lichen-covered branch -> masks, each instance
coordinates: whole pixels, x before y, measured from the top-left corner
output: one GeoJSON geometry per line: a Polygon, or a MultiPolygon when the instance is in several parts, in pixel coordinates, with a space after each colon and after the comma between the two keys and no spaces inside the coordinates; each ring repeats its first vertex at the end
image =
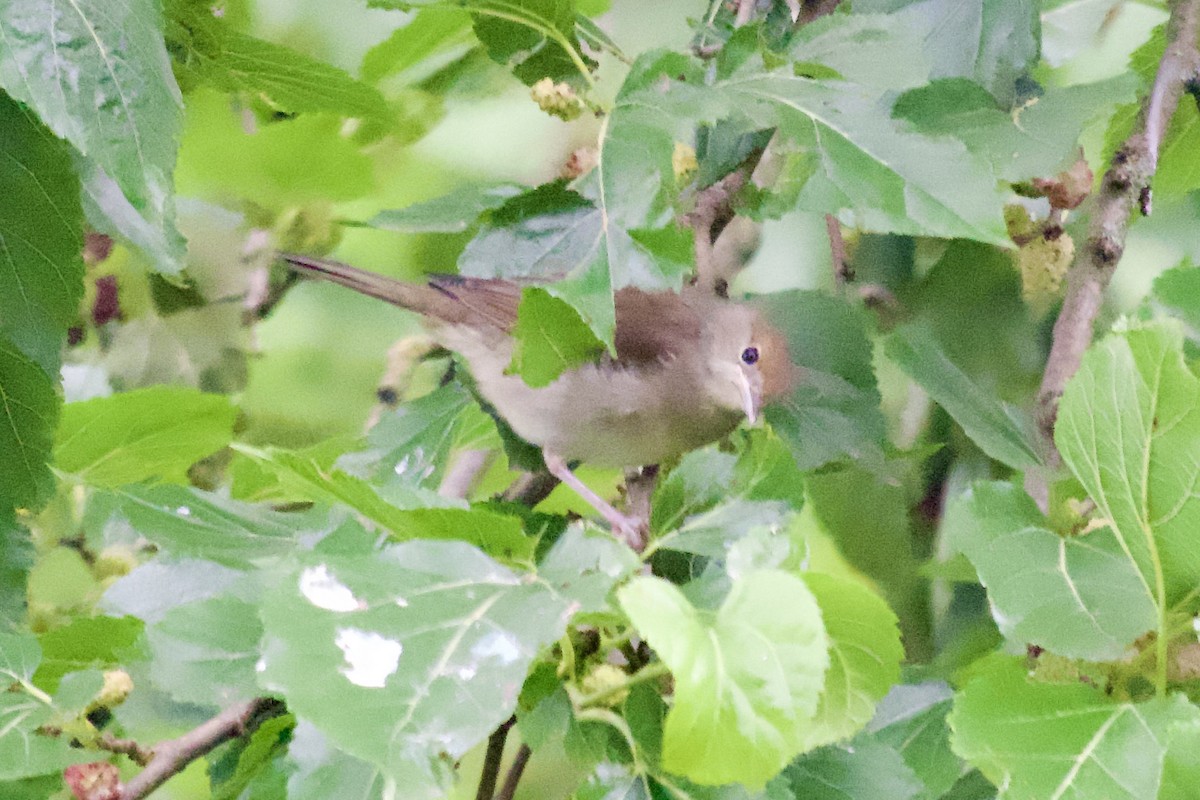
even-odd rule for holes
{"type": "Polygon", "coordinates": [[[177,738],[163,742],[153,748],[153,754],[145,768],[121,789],[119,800],[142,800],[166,781],[183,770],[193,761],[207,754],[224,742],[252,733],[261,722],[284,711],[284,703],[272,698],[256,698],[224,710],[212,718],[177,738]]]}
{"type": "Polygon", "coordinates": [[[1200,70],[1200,54],[1197,50],[1197,25],[1200,20],[1200,0],[1174,0],[1167,29],[1167,45],[1151,89],[1130,137],[1119,148],[1103,178],[1091,220],[1086,245],[1081,248],[1067,276],[1067,289],[1062,309],[1054,327],[1053,339],[1037,401],[1038,426],[1048,452],[1057,458],[1052,439],[1057,408],[1064,386],[1078,368],[1083,355],[1092,340],[1094,323],[1102,304],[1104,294],[1124,250],[1128,227],[1134,208],[1149,211],[1149,191],[1165,132],[1182,94],[1200,70]]]}

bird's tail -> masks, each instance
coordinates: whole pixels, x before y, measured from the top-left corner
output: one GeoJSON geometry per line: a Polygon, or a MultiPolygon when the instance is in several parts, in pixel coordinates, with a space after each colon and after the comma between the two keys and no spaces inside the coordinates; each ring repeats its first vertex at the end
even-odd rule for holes
{"type": "Polygon", "coordinates": [[[438,319],[445,316],[445,309],[439,308],[447,302],[428,286],[418,285],[352,267],[339,262],[298,254],[280,252],[279,257],[299,273],[326,279],[364,294],[438,319]]]}

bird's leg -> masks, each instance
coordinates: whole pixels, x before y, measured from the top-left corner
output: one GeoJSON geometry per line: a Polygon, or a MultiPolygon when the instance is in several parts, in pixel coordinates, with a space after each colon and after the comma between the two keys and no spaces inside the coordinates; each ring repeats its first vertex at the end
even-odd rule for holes
{"type": "Polygon", "coordinates": [[[620,512],[576,477],[562,458],[547,450],[543,450],[543,457],[548,471],[575,492],[590,505],[612,526],[614,534],[638,553],[645,548],[648,522],[625,515],[620,512]]]}

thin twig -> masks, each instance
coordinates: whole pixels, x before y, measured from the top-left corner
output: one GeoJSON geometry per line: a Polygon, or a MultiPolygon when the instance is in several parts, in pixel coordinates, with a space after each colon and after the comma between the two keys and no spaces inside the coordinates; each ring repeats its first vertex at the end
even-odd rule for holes
{"type": "Polygon", "coordinates": [[[263,720],[281,714],[285,708],[282,702],[273,698],[260,697],[228,708],[180,737],[160,743],[153,748],[153,755],[146,767],[122,788],[117,800],[142,800],[170,778],[182,771],[193,761],[205,755],[225,742],[252,733],[263,720]]]}
{"type": "Polygon", "coordinates": [[[800,12],[796,17],[795,21],[797,25],[803,25],[822,17],[832,13],[839,5],[841,0],[804,0],[800,12]]]}
{"type": "Polygon", "coordinates": [[[1052,441],[1059,398],[1067,381],[1074,375],[1093,336],[1093,325],[1099,313],[1106,288],[1123,253],[1132,210],[1141,204],[1149,207],[1145,191],[1153,177],[1164,134],[1188,80],[1200,70],[1200,54],[1196,47],[1200,0],[1174,0],[1168,25],[1168,43],[1149,95],[1132,134],[1116,152],[1104,177],[1090,225],[1088,238],[1067,275],[1067,288],[1063,306],[1053,330],[1053,339],[1037,401],[1038,429],[1053,464],[1059,460],[1052,441]]]}
{"type": "Polygon", "coordinates": [[[683,222],[693,229],[697,281],[701,286],[710,287],[718,295],[724,296],[727,282],[714,257],[714,244],[734,216],[733,201],[749,180],[762,157],[764,150],[758,147],[739,166],[727,175],[697,193],[694,209],[683,217],[683,222]]]}
{"type": "Polygon", "coordinates": [[[757,4],[757,0],[737,0],[737,9],[734,24],[735,27],[741,27],[747,24],[752,20],[757,4]]]}
{"type": "Polygon", "coordinates": [[[834,215],[826,213],[825,219],[831,252],[833,272],[835,284],[839,288],[853,281],[855,277],[853,268],[849,261],[840,223],[834,215]]]}
{"type": "Polygon", "coordinates": [[[476,800],[492,800],[499,775],[501,764],[509,730],[515,723],[515,717],[510,717],[495,730],[489,737],[476,795],[476,800]]]}
{"type": "Polygon", "coordinates": [[[499,793],[495,796],[494,800],[513,800],[520,779],[531,755],[531,750],[528,745],[522,744],[515,756],[506,775],[504,783],[499,793]]]}
{"type": "Polygon", "coordinates": [[[100,749],[127,756],[140,766],[145,767],[153,760],[154,751],[143,747],[137,742],[131,739],[121,739],[105,732],[97,738],[95,743],[100,749]]]}
{"type": "Polygon", "coordinates": [[[532,508],[547,498],[550,494],[561,482],[547,472],[529,472],[521,475],[507,488],[501,496],[502,500],[527,506],[532,508]]]}
{"type": "Polygon", "coordinates": [[[466,499],[469,495],[480,477],[490,464],[492,459],[492,451],[484,449],[469,449],[458,452],[444,476],[436,492],[443,497],[466,499]]]}

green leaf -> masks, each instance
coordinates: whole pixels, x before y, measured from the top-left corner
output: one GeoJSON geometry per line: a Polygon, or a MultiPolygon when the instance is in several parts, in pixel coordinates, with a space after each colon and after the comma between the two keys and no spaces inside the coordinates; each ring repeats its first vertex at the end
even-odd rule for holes
{"type": "Polygon", "coordinates": [[[29,531],[16,522],[12,506],[5,508],[0,507],[0,618],[9,621],[2,626],[4,630],[17,624],[24,619],[26,608],[26,587],[29,571],[34,562],[35,552],[29,531]]]}
{"type": "Polygon", "coordinates": [[[116,666],[133,652],[144,628],[142,621],[132,617],[118,617],[98,616],[76,618],[66,625],[41,634],[38,639],[43,656],[35,674],[35,684],[49,692],[55,692],[63,676],[72,671],[116,666]]]}
{"type": "Polygon", "coordinates": [[[1200,724],[1200,712],[1181,695],[1138,703],[1114,701],[1100,689],[1082,684],[1035,684],[1026,679],[1026,670],[1014,660],[1000,660],[965,686],[957,697],[950,719],[955,750],[978,768],[1012,800],[1058,797],[1133,800],[1157,797],[1167,748],[1178,730],[1200,724]]]}
{"type": "Polygon", "coordinates": [[[1192,591],[1200,577],[1200,551],[1195,546],[1194,532],[1200,524],[1200,464],[1194,456],[1200,448],[1200,381],[1186,367],[1182,353],[1182,334],[1178,324],[1162,324],[1112,335],[1092,346],[1064,391],[1059,409],[1054,439],[1063,459],[1097,505],[1100,518],[1110,521],[1122,552],[1137,565],[1145,587],[1161,613],[1178,598],[1192,591]]]}
{"type": "Polygon", "coordinates": [[[1065,536],[1053,533],[1031,497],[1010,484],[980,482],[948,505],[944,526],[948,542],[971,559],[987,592],[996,622],[1005,636],[1018,645],[1034,644],[1061,655],[1092,661],[1109,661],[1119,659],[1135,639],[1157,626],[1155,600],[1111,527],[1106,525],[1079,535],[1065,536]]]}
{"type": "Polygon", "coordinates": [[[292,113],[327,111],[353,117],[386,118],[390,113],[382,95],[373,87],[356,80],[342,70],[297,51],[243,34],[232,29],[207,0],[171,0],[166,5],[168,17],[167,42],[178,69],[191,80],[203,82],[229,93],[246,92],[254,95],[276,110],[292,113]]]}
{"type": "Polygon", "coordinates": [[[173,556],[202,558],[235,568],[248,568],[259,562],[283,556],[296,548],[300,523],[295,515],[273,512],[262,506],[242,503],[188,487],[168,485],[145,487],[128,487],[114,493],[115,508],[135,531],[173,556]]]}
{"type": "MultiPolygon", "coordinates": [[[[31,113],[0,94],[0,140],[4,141],[4,157],[0,162],[0,184],[6,188],[0,201],[0,236],[5,244],[0,256],[0,284],[7,288],[0,295],[0,334],[49,375],[57,377],[62,341],[67,327],[75,322],[83,292],[82,213],[79,201],[79,182],[74,172],[69,148],[52,136],[31,113]]],[[[5,68],[4,12],[0,10],[0,76],[5,68]]]]}
{"type": "Polygon", "coordinates": [[[883,742],[896,750],[926,787],[922,798],[939,798],[958,782],[964,767],[950,748],[950,731],[945,719],[951,708],[952,691],[945,683],[931,682],[922,684],[895,686],[879,704],[875,716],[861,737],[883,742]]]}
{"type": "Polygon", "coordinates": [[[782,401],[765,409],[764,415],[776,434],[789,446],[800,469],[809,470],[849,456],[872,468],[881,464],[885,422],[880,410],[872,360],[872,347],[866,333],[867,319],[861,310],[836,297],[816,292],[781,292],[762,299],[760,303],[769,320],[780,327],[787,338],[790,357],[800,369],[792,393],[782,401]]]}
{"type": "Polygon", "coordinates": [[[806,573],[805,582],[818,601],[829,641],[829,666],[817,713],[806,733],[804,750],[848,739],[872,719],[877,704],[899,678],[899,666],[904,654],[895,616],[882,599],[859,583],[818,573],[806,573]]]}
{"type": "Polygon", "coordinates": [[[470,31],[471,17],[464,9],[442,6],[430,6],[413,15],[406,24],[395,29],[387,39],[375,45],[365,54],[360,71],[363,80],[375,83],[389,76],[414,71],[428,71],[430,64],[441,65],[447,58],[462,54],[473,39],[470,31]]]}
{"type": "Polygon", "coordinates": [[[998,176],[1013,182],[1052,175],[1078,156],[1080,134],[1090,122],[1112,112],[1116,104],[1133,100],[1137,82],[1127,73],[1104,81],[1067,87],[1051,87],[1039,98],[1015,112],[1009,112],[996,106],[993,98],[978,85],[965,79],[944,79],[906,93],[897,102],[893,110],[896,117],[910,121],[924,134],[952,136],[964,142],[970,151],[987,158],[998,176]]]}
{"type": "Polygon", "coordinates": [[[930,62],[932,78],[967,77],[985,87],[1005,106],[1015,105],[1018,98],[1017,81],[1033,67],[1039,54],[1040,36],[1040,4],[1031,0],[985,0],[965,5],[953,0],[860,0],[852,7],[855,13],[893,12],[892,25],[909,28],[922,39],[920,50],[930,62]]]}
{"type": "Polygon", "coordinates": [[[1153,295],[1157,301],[1161,303],[1193,329],[1200,329],[1200,269],[1186,263],[1161,273],[1156,279],[1153,285],[1153,295]]]}
{"type": "Polygon", "coordinates": [[[32,687],[30,680],[40,661],[41,651],[33,635],[0,633],[0,683],[9,686],[16,684],[24,687],[0,693],[0,781],[11,781],[58,771],[70,764],[88,760],[90,755],[70,747],[66,737],[50,737],[37,732],[38,727],[49,721],[55,710],[49,697],[32,687]]]}
{"type": "Polygon", "coordinates": [[[590,82],[590,72],[596,65],[581,49],[575,33],[576,10],[574,0],[475,0],[469,7],[474,17],[475,32],[491,58],[501,64],[511,64],[515,76],[530,86],[546,76],[557,81],[590,82]]]}
{"type": "Polygon", "coordinates": [[[465,248],[458,262],[461,273],[477,277],[529,278],[554,282],[543,287],[551,294],[567,302],[575,308],[601,342],[611,342],[615,326],[614,291],[628,285],[650,290],[678,289],[690,264],[678,261],[678,250],[667,240],[635,235],[612,220],[603,206],[593,206],[584,197],[553,182],[520,195],[493,212],[490,219],[465,248]]]}
{"type": "Polygon", "coordinates": [[[735,543],[750,535],[761,534],[771,538],[780,534],[791,511],[790,507],[781,502],[744,500],[735,498],[691,516],[655,541],[655,547],[717,558],[725,558],[735,543]]]}
{"type": "Polygon", "coordinates": [[[523,292],[518,311],[518,319],[513,331],[516,342],[509,371],[517,372],[529,386],[546,387],[565,371],[594,360],[605,348],[571,306],[540,288],[525,288],[523,292]]]}
{"type": "Polygon", "coordinates": [[[485,212],[499,208],[523,191],[523,187],[512,183],[466,184],[441,197],[428,201],[414,204],[401,209],[390,209],[379,212],[366,224],[371,227],[407,233],[461,233],[474,226],[485,212]]]}
{"type": "Polygon", "coordinates": [[[845,80],[862,85],[887,89],[908,89],[928,83],[930,67],[917,31],[909,26],[896,24],[896,20],[888,15],[858,14],[851,15],[831,14],[800,27],[789,48],[790,54],[799,62],[820,64],[832,69],[845,80]]]}
{"type": "Polygon", "coordinates": [[[204,706],[226,707],[258,695],[255,666],[260,656],[260,641],[263,631],[254,603],[228,596],[219,596],[174,606],[146,630],[150,660],[150,675],[153,682],[176,701],[204,706]]]}
{"type": "Polygon", "coordinates": [[[514,710],[528,667],[543,648],[561,636],[574,613],[599,610],[594,598],[604,598],[616,579],[602,570],[574,571],[566,584],[514,573],[462,542],[415,541],[385,547],[380,553],[359,557],[309,556],[297,563],[267,595],[262,611],[265,629],[263,684],[284,692],[293,711],[315,724],[346,751],[382,768],[413,798],[439,797],[451,763],[484,739],[514,710]]]}
{"type": "MultiPolygon", "coordinates": [[[[223,753],[219,759],[210,763],[209,772],[212,788],[212,800],[238,800],[246,789],[277,759],[286,751],[296,724],[296,718],[288,713],[267,720],[258,726],[250,736],[237,739],[231,747],[223,753]]],[[[249,797],[257,799],[261,796],[252,792],[249,797]]]]}
{"type": "Polygon", "coordinates": [[[464,540],[475,544],[493,555],[518,561],[529,560],[535,543],[525,535],[519,518],[480,508],[423,508],[403,509],[390,504],[369,482],[337,469],[324,469],[312,460],[295,453],[278,449],[262,450],[239,446],[238,451],[254,458],[277,475],[295,497],[332,504],[343,504],[390,533],[394,539],[403,540],[416,538],[464,540]]]}
{"type": "Polygon", "coordinates": [[[807,755],[788,767],[778,781],[787,785],[794,797],[806,800],[874,800],[885,797],[889,800],[908,800],[919,797],[924,787],[912,770],[894,749],[878,742],[861,742],[849,747],[827,747],[807,755]]]}
{"type": "Polygon", "coordinates": [[[880,100],[877,93],[851,84],[828,84],[786,74],[761,72],[736,76],[715,87],[730,105],[763,127],[778,126],[780,134],[819,162],[800,189],[795,201],[796,209],[835,214],[846,225],[868,231],[971,239],[1003,247],[1011,247],[1002,222],[1002,196],[989,166],[953,139],[922,137],[890,117],[890,104],[880,100]],[[940,165],[937,171],[928,170],[930,162],[940,165]]]}
{"type": "Polygon", "coordinates": [[[46,463],[50,455],[59,411],[59,402],[54,383],[44,370],[0,337],[0,509],[40,506],[53,492],[54,479],[46,463]]]}
{"type": "Polygon", "coordinates": [[[999,400],[977,384],[946,356],[930,328],[922,325],[911,325],[899,329],[887,337],[884,351],[962,426],[967,435],[989,456],[1016,469],[1029,469],[1043,462],[1033,424],[1024,413],[999,400]]]}
{"type": "Polygon", "coordinates": [[[55,447],[55,460],[58,468],[93,486],[112,487],[148,480],[186,483],[187,471],[194,463],[229,444],[238,410],[226,398],[180,387],[156,386],[111,396],[65,405],[55,447]]]}
{"type": "MultiPolygon", "coordinates": [[[[0,86],[13,97],[30,106],[56,135],[67,141],[117,183],[125,197],[154,233],[161,252],[170,253],[174,262],[158,265],[166,271],[176,272],[182,267],[183,241],[174,226],[172,179],[181,114],[181,98],[164,48],[160,7],[154,0],[14,0],[0,12],[0,86]]],[[[74,216],[66,216],[73,228],[74,216]]]]}
{"type": "Polygon", "coordinates": [[[660,578],[638,577],[617,593],[622,607],[641,634],[671,670],[675,681],[675,701],[666,721],[663,748],[663,768],[702,784],[743,783],[752,788],[761,786],[803,749],[805,737],[816,711],[829,659],[820,611],[812,594],[801,579],[780,571],[761,570],[735,581],[728,596],[716,614],[696,610],[676,587],[660,578]]]}

